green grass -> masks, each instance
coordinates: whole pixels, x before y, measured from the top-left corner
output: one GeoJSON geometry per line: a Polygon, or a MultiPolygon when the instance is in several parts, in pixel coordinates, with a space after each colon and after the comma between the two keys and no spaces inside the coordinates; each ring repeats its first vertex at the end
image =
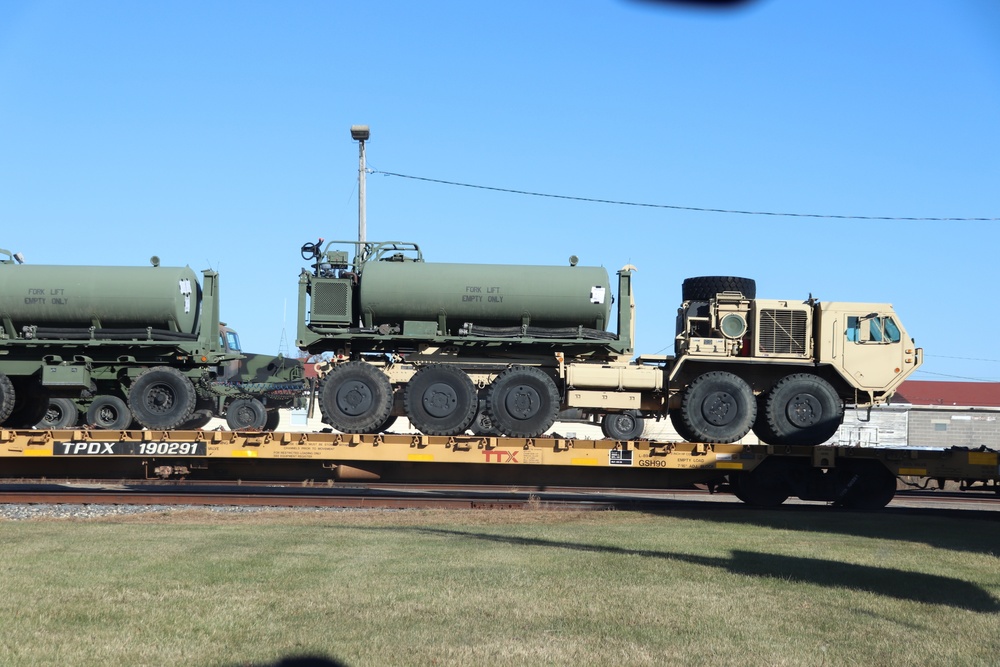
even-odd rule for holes
{"type": "Polygon", "coordinates": [[[69,521],[0,522],[0,665],[268,665],[293,656],[318,655],[345,665],[991,665],[1000,664],[1000,532],[995,521],[826,511],[758,512],[731,510],[681,511],[667,515],[618,512],[382,512],[227,514],[200,512],[69,521]]]}

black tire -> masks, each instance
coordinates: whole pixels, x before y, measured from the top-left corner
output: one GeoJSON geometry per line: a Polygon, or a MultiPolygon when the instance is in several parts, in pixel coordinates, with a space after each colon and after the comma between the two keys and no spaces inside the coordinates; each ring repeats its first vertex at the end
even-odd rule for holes
{"type": "Polygon", "coordinates": [[[267,422],[267,410],[261,401],[255,398],[240,398],[231,402],[227,408],[226,417],[227,424],[231,430],[259,430],[264,428],[267,422]]]}
{"type": "Polygon", "coordinates": [[[166,430],[177,428],[189,420],[195,408],[197,396],[192,382],[177,369],[162,366],[148,369],[137,376],[129,391],[128,404],[136,420],[147,429],[166,430]]]}
{"type": "Polygon", "coordinates": [[[834,435],[843,421],[844,404],[829,382],[817,376],[803,373],[788,375],[778,382],[767,394],[766,409],[767,428],[775,441],[769,444],[784,445],[801,445],[812,446],[824,443],[834,435]]]}
{"type": "Polygon", "coordinates": [[[681,439],[686,442],[698,442],[698,439],[695,433],[688,428],[685,424],[680,410],[671,410],[668,414],[671,424],[681,439]]]}
{"type": "Polygon", "coordinates": [[[684,424],[685,434],[693,436],[692,442],[717,443],[737,442],[748,433],[756,417],[756,402],[750,386],[741,378],[732,373],[721,371],[710,371],[696,378],[683,393],[680,411],[680,417],[684,424]]]}
{"type": "Polygon", "coordinates": [[[682,282],[682,301],[707,301],[715,298],[718,293],[728,291],[740,292],[748,299],[756,299],[756,285],[754,279],[730,276],[703,276],[687,278],[682,282]]]}
{"type": "Polygon", "coordinates": [[[125,401],[114,395],[102,395],[93,399],[87,411],[86,419],[88,424],[98,429],[105,430],[125,430],[131,427],[134,418],[125,401]]]}
{"type": "Polygon", "coordinates": [[[395,415],[390,415],[381,424],[376,427],[375,433],[382,433],[386,431],[392,427],[396,422],[398,417],[395,415]]]}
{"type": "Polygon", "coordinates": [[[264,430],[273,431],[279,427],[280,421],[280,411],[277,409],[267,410],[267,416],[265,421],[264,430]]]}
{"type": "Polygon", "coordinates": [[[339,431],[346,433],[375,433],[388,418],[392,408],[392,388],[387,376],[376,367],[361,361],[350,361],[334,367],[324,379],[319,390],[319,400],[323,421],[339,431]]]}
{"type": "Polygon", "coordinates": [[[602,432],[608,439],[619,441],[632,441],[641,438],[644,430],[644,421],[637,411],[625,411],[627,412],[605,414],[601,422],[602,432]]]}
{"type": "Polygon", "coordinates": [[[4,374],[0,372],[0,424],[4,424],[7,419],[10,415],[14,406],[16,398],[14,387],[9,378],[4,374]]]}
{"type": "Polygon", "coordinates": [[[50,399],[44,391],[30,385],[26,388],[21,386],[15,390],[16,398],[13,408],[6,420],[6,424],[15,428],[33,429],[47,414],[50,399]]]}
{"type": "Polygon", "coordinates": [[[456,435],[464,433],[474,419],[478,405],[478,396],[476,388],[466,372],[456,367],[442,364],[433,364],[419,369],[407,384],[403,398],[405,412],[412,426],[422,433],[429,435],[456,435]]]}
{"type": "Polygon", "coordinates": [[[773,445],[779,444],[777,435],[773,432],[768,424],[766,402],[769,392],[764,392],[757,397],[757,415],[752,430],[754,434],[761,443],[773,445]]]}
{"type": "Polygon", "coordinates": [[[559,395],[555,384],[551,378],[542,371],[533,367],[514,366],[504,371],[491,383],[487,396],[487,414],[500,433],[512,437],[534,438],[543,434],[554,424],[560,405],[559,395]]]}
{"type": "Polygon", "coordinates": [[[50,398],[45,416],[35,426],[36,429],[65,429],[76,425],[78,421],[80,414],[75,403],[71,400],[66,398],[50,398]]]}

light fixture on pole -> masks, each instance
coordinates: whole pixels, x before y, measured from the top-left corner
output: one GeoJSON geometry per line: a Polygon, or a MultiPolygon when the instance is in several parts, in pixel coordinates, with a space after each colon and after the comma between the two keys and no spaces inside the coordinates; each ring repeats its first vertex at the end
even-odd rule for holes
{"type": "Polygon", "coordinates": [[[368,125],[355,125],[351,126],[352,139],[359,142],[359,225],[358,229],[359,253],[363,251],[364,245],[366,241],[366,204],[365,199],[366,195],[365,188],[366,169],[365,158],[365,142],[370,138],[370,131],[368,125]]]}

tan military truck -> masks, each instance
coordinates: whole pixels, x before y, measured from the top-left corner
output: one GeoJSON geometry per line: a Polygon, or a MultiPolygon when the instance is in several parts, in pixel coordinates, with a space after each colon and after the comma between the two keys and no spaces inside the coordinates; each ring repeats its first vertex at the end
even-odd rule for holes
{"type": "Polygon", "coordinates": [[[735,443],[752,431],[765,443],[817,445],[829,439],[841,424],[846,404],[865,408],[885,402],[922,361],[921,355],[889,304],[756,299],[755,282],[722,275],[684,280],[673,355],[634,356],[633,266],[618,271],[617,332],[609,332],[612,298],[606,269],[580,266],[547,267],[427,263],[416,243],[332,241],[323,249],[318,242],[303,245],[302,257],[315,262],[300,274],[298,346],[309,353],[334,357],[317,395],[324,422],[343,432],[366,433],[383,431],[396,416],[406,416],[414,427],[427,435],[456,435],[467,431],[534,438],[548,431],[561,411],[570,410],[601,423],[606,437],[627,441],[641,437],[644,419],[669,417],[679,434],[690,442],[735,443]],[[353,243],[356,258],[330,247],[353,243]]]}

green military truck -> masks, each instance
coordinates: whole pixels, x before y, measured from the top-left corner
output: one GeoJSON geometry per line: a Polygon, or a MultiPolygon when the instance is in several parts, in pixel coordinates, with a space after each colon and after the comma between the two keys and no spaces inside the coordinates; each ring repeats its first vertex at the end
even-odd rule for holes
{"type": "Polygon", "coordinates": [[[280,357],[243,354],[236,333],[220,323],[219,276],[215,271],[203,271],[201,284],[190,267],[163,267],[155,257],[149,267],[51,266],[22,264],[20,256],[0,249],[0,424],[11,427],[68,427],[80,422],[97,428],[117,430],[137,425],[153,430],[203,426],[213,416],[225,416],[231,428],[269,428],[277,425],[278,409],[290,405],[304,387],[301,362],[280,357]]]}
{"type": "Polygon", "coordinates": [[[300,273],[297,345],[309,353],[332,357],[317,395],[324,422],[345,433],[379,432],[399,416],[406,416],[414,427],[427,435],[456,435],[466,431],[534,438],[548,431],[562,410],[601,422],[605,436],[624,441],[641,437],[644,419],[669,418],[679,434],[689,442],[736,443],[752,430],[761,442],[777,445],[818,445],[830,439],[841,425],[846,405],[866,408],[887,402],[899,385],[922,363],[922,356],[889,304],[757,299],[754,280],[724,275],[685,279],[677,320],[674,355],[633,356],[634,312],[631,265],[617,272],[617,309],[612,316],[610,279],[605,268],[577,266],[575,257],[564,267],[428,263],[416,243],[332,241],[325,246],[322,241],[303,245],[301,257],[314,263],[300,273]]]}

